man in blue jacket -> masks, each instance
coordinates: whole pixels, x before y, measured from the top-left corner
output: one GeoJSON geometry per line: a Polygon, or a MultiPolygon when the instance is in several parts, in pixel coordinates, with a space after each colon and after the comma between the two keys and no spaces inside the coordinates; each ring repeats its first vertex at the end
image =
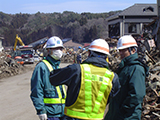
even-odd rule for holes
{"type": "Polygon", "coordinates": [[[53,74],[50,77],[50,81],[52,85],[59,85],[64,84],[68,86],[67,93],[67,95],[65,105],[65,112],[64,110],[65,115],[64,119],[67,120],[89,119],[95,120],[99,120],[103,119],[103,114],[104,116],[106,106],[108,101],[108,97],[113,97],[119,92],[120,86],[118,76],[110,70],[109,71],[109,66],[106,60],[109,54],[109,47],[107,42],[103,39],[96,39],[90,44],[89,49],[89,55],[87,59],[80,64],[73,64],[68,66],[64,68],[55,70],[53,74]]]}
{"type": "Polygon", "coordinates": [[[54,70],[59,68],[60,60],[60,59],[62,56],[63,43],[59,37],[53,36],[47,40],[46,47],[48,54],[46,58],[37,64],[33,72],[31,80],[31,92],[30,96],[38,115],[40,120],[59,120],[63,118],[64,112],[65,102],[66,92],[64,86],[65,85],[56,86],[56,87],[51,85],[49,79],[50,73],[54,70]]]}
{"type": "Polygon", "coordinates": [[[110,99],[109,110],[105,117],[105,120],[141,120],[142,105],[143,99],[146,93],[145,80],[146,76],[148,73],[148,66],[147,66],[142,62],[138,59],[138,54],[136,53],[137,49],[137,44],[135,40],[132,36],[128,35],[124,35],[126,36],[122,36],[118,41],[117,45],[117,49],[118,49],[122,60],[117,71],[117,75],[118,74],[121,86],[121,90],[120,91],[117,95],[116,97],[110,99]]]}

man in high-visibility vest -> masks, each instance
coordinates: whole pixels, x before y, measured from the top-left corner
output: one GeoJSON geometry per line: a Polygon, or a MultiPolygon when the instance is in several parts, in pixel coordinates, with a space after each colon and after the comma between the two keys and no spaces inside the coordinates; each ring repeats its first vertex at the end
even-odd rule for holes
{"type": "Polygon", "coordinates": [[[119,80],[117,74],[113,73],[110,69],[109,71],[108,63],[106,60],[109,54],[109,46],[107,42],[103,39],[95,39],[90,45],[88,50],[89,52],[88,58],[85,60],[80,64],[73,64],[61,69],[55,70],[53,74],[50,75],[50,81],[52,85],[57,85],[64,84],[68,86],[67,93],[67,95],[65,105],[65,109],[64,113],[65,113],[64,119],[69,120],[69,119],[73,120],[78,119],[99,120],[103,118],[105,111],[106,106],[108,101],[108,97],[113,97],[118,93],[120,89],[120,85],[119,80]]]}
{"type": "Polygon", "coordinates": [[[62,54],[63,44],[60,38],[56,36],[52,36],[54,37],[49,38],[46,43],[46,49],[48,54],[47,57],[37,64],[33,72],[31,80],[31,92],[30,96],[38,115],[40,120],[60,120],[62,119],[64,115],[64,111],[65,103],[66,93],[64,85],[60,85],[55,87],[50,84],[49,77],[51,72],[56,69],[59,69],[60,59],[62,56],[62,54]]]}

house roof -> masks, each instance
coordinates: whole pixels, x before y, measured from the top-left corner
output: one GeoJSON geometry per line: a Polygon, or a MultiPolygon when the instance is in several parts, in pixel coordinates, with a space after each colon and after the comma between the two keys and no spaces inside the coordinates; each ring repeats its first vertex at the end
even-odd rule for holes
{"type": "Polygon", "coordinates": [[[91,43],[84,43],[84,47],[88,47],[91,43]]]}
{"type": "Polygon", "coordinates": [[[157,4],[134,4],[134,5],[124,10],[119,14],[120,16],[123,15],[130,15],[135,16],[133,15],[138,16],[148,16],[157,15],[157,4]]]}
{"type": "Polygon", "coordinates": [[[67,41],[64,43],[62,44],[66,47],[77,47],[77,49],[79,45],[80,46],[82,47],[82,44],[76,43],[74,42],[70,39],[71,40],[67,41]]]}
{"type": "Polygon", "coordinates": [[[157,16],[157,4],[135,4],[127,8],[122,11],[115,14],[107,18],[107,19],[111,19],[116,18],[119,16],[157,16]]]}

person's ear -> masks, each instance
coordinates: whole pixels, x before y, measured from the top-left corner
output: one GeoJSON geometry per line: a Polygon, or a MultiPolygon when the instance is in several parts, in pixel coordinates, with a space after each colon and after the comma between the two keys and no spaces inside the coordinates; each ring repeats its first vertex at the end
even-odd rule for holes
{"type": "Polygon", "coordinates": [[[134,54],[136,51],[134,47],[132,50],[132,54],[134,54]]]}

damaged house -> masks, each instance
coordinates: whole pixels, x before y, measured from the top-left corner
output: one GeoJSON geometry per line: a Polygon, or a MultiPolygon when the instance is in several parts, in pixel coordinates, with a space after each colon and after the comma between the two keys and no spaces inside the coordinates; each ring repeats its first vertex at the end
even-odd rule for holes
{"type": "Polygon", "coordinates": [[[5,38],[0,36],[0,51],[1,53],[3,49],[4,49],[2,45],[3,38],[4,39],[5,38]]]}
{"type": "Polygon", "coordinates": [[[147,25],[154,20],[155,17],[157,17],[157,5],[155,4],[134,4],[134,5],[129,7],[122,11],[107,18],[108,24],[108,32],[109,30],[108,37],[111,38],[119,38],[121,36],[130,34],[133,35],[138,35],[142,34],[145,27],[147,25]]]}

